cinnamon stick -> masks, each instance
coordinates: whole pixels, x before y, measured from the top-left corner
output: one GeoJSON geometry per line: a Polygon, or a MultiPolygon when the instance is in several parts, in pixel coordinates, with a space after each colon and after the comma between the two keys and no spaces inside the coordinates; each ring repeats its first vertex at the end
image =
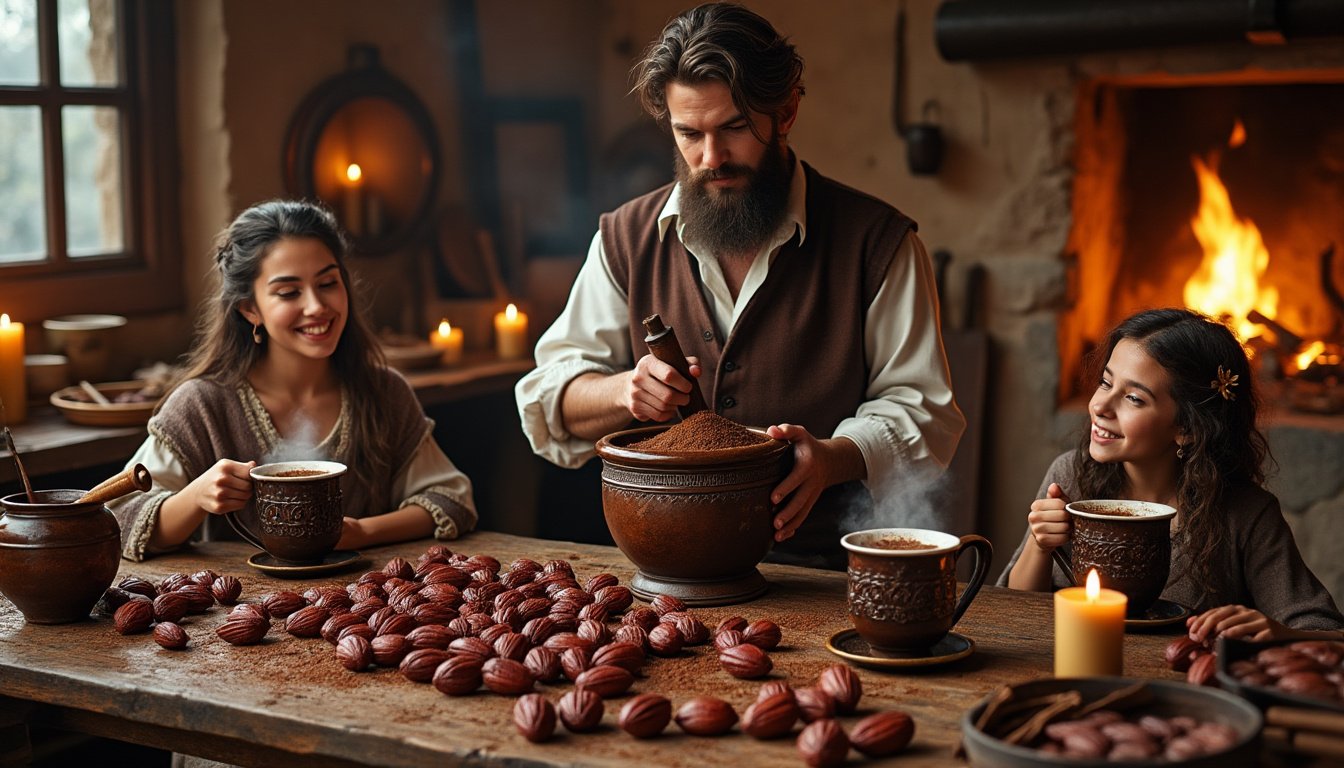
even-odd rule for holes
{"type": "Polygon", "coordinates": [[[1009,744],[1018,745],[1029,744],[1037,738],[1047,725],[1054,721],[1057,717],[1062,717],[1081,704],[1081,694],[1074,689],[1057,695],[1057,701],[1041,710],[1034,715],[1025,723],[1006,736],[1003,740],[1009,744]]]}
{"type": "MultiPolygon", "coordinates": [[[[974,725],[977,730],[988,733],[988,727],[997,719],[999,711],[1003,706],[1014,699],[1015,691],[1011,686],[1004,685],[995,690],[974,725]]],[[[965,756],[965,748],[964,739],[959,737],[953,751],[954,757],[960,758],[965,756]]]]}
{"type": "Polygon", "coordinates": [[[1104,709],[1110,709],[1123,710],[1131,707],[1149,703],[1153,699],[1153,695],[1144,682],[1139,682],[1123,688],[1118,689],[1082,707],[1078,712],[1074,714],[1073,719],[1081,719],[1094,712],[1104,709]]]}
{"type": "Polygon", "coordinates": [[[1265,710],[1266,725],[1283,727],[1288,729],[1316,731],[1344,738],[1344,713],[1335,713],[1322,710],[1281,706],[1271,706],[1265,710]]]}
{"type": "Polygon", "coordinates": [[[92,502],[103,503],[122,497],[134,491],[148,491],[152,485],[152,478],[146,467],[142,464],[136,464],[121,473],[104,481],[88,491],[79,499],[77,503],[88,503],[92,502]]]}

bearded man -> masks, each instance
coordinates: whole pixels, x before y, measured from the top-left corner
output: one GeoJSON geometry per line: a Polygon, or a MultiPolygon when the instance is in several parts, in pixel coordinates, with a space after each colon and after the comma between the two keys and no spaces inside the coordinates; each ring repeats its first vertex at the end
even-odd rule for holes
{"type": "Polygon", "coordinates": [[[692,382],[647,352],[641,320],[656,312],[674,328],[711,409],[743,425],[767,425],[770,436],[793,443],[794,468],[774,490],[777,562],[844,568],[839,524],[914,473],[946,468],[965,424],[951,393],[930,260],[915,233],[915,223],[888,204],[826,178],[798,159],[787,144],[803,96],[802,61],[791,44],[759,15],[735,4],[710,3],[673,18],[636,66],[634,93],[675,139],[676,181],[604,214],[563,313],[538,341],[535,369],[515,388],[523,429],[536,453],[561,466],[578,467],[594,456],[594,441],[635,421],[668,422],[689,399],[692,382]]]}

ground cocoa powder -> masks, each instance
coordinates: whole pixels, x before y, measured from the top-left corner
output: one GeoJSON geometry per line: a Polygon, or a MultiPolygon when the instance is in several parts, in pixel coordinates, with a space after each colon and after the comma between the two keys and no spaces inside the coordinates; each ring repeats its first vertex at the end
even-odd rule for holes
{"type": "Polygon", "coordinates": [[[681,453],[749,446],[767,442],[768,438],[763,437],[728,419],[710,411],[699,411],[663,432],[653,437],[633,443],[629,447],[653,453],[681,453]]]}
{"type": "Polygon", "coordinates": [[[913,538],[905,537],[886,537],[873,542],[870,546],[877,549],[898,550],[913,550],[936,549],[936,545],[926,543],[913,538]]]}

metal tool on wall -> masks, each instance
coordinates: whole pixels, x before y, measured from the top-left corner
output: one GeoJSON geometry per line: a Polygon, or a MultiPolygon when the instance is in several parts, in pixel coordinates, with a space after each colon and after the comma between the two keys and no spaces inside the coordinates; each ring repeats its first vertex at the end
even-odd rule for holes
{"type": "Polygon", "coordinates": [[[903,5],[898,9],[895,30],[895,62],[892,113],[894,127],[897,133],[906,143],[906,159],[911,173],[915,175],[935,175],[940,169],[945,150],[944,138],[939,125],[934,121],[939,111],[938,102],[933,99],[926,100],[922,108],[921,123],[907,123],[904,116],[905,82],[908,66],[905,58],[905,10],[903,5]]]}

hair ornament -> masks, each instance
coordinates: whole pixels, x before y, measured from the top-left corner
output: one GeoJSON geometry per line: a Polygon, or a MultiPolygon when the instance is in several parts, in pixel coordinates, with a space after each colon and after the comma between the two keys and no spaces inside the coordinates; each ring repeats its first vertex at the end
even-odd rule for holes
{"type": "Polygon", "coordinates": [[[1236,397],[1235,389],[1238,385],[1239,375],[1234,373],[1220,365],[1217,370],[1217,378],[1210,382],[1210,388],[1219,394],[1227,401],[1234,401],[1236,397]]]}

